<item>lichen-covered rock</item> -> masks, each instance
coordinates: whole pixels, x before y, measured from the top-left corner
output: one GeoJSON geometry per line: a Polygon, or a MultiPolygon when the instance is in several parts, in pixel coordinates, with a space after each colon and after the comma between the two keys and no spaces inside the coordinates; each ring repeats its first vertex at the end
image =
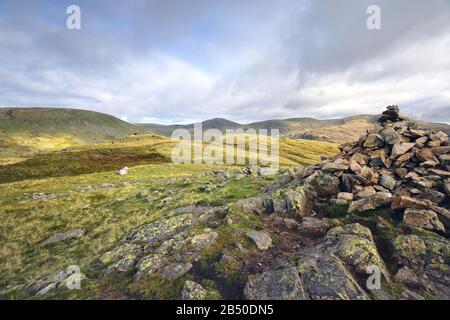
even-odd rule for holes
{"type": "Polygon", "coordinates": [[[121,258],[116,262],[108,266],[106,270],[105,271],[106,274],[120,272],[126,272],[131,271],[134,267],[139,257],[135,254],[127,254],[121,258]]]}
{"type": "Polygon", "coordinates": [[[208,292],[208,291],[204,289],[201,285],[195,282],[191,281],[186,281],[182,291],[182,300],[202,300],[206,299],[208,292]]]}
{"type": "Polygon", "coordinates": [[[244,294],[247,299],[252,300],[304,300],[308,298],[304,289],[303,284],[295,267],[291,267],[289,268],[264,272],[258,276],[253,280],[249,280],[244,289],[244,294]]]}
{"type": "Polygon", "coordinates": [[[69,266],[64,272],[64,270],[53,273],[46,274],[39,278],[31,282],[24,286],[18,286],[26,293],[33,296],[40,296],[45,295],[51,291],[58,288],[65,287],[72,281],[73,277],[76,277],[77,281],[81,281],[87,278],[82,272],[74,274],[73,266],[69,266]]]}
{"type": "Polygon", "coordinates": [[[294,189],[289,189],[284,192],[284,196],[286,200],[287,210],[289,214],[298,217],[303,217],[309,215],[311,208],[311,199],[308,194],[308,190],[303,187],[299,187],[294,189]]]}
{"type": "Polygon", "coordinates": [[[425,289],[434,295],[443,299],[450,299],[450,241],[442,237],[435,236],[431,237],[412,235],[399,235],[393,242],[393,257],[400,269],[406,267],[413,271],[417,275],[425,289]]]}
{"type": "Polygon", "coordinates": [[[129,256],[135,257],[137,254],[141,252],[141,246],[136,244],[126,243],[122,243],[124,244],[120,245],[112,250],[105,253],[100,257],[100,261],[105,265],[113,263],[118,261],[123,258],[125,258],[129,256]]]}
{"type": "Polygon", "coordinates": [[[172,279],[180,277],[184,275],[188,272],[190,271],[193,266],[191,263],[187,262],[188,263],[172,263],[163,268],[162,272],[161,274],[163,278],[172,279]]]}
{"type": "Polygon", "coordinates": [[[378,252],[371,233],[369,229],[359,224],[350,224],[343,226],[335,227],[329,231],[323,241],[306,254],[299,256],[298,269],[306,290],[312,299],[368,299],[369,297],[364,288],[358,284],[358,280],[365,282],[372,273],[373,267],[377,267],[380,271],[386,281],[390,281],[390,276],[384,263],[378,252]]]}
{"type": "Polygon", "coordinates": [[[370,268],[374,266],[378,267],[385,279],[389,281],[390,277],[384,262],[380,256],[370,230],[362,225],[356,223],[334,228],[328,232],[322,245],[323,250],[328,253],[338,257],[357,274],[365,277],[371,274],[370,268]]]}
{"type": "Polygon", "coordinates": [[[191,243],[195,251],[196,250],[201,250],[211,245],[216,241],[219,236],[219,234],[218,233],[207,229],[204,233],[200,234],[197,235],[192,238],[191,243]]]}
{"type": "Polygon", "coordinates": [[[160,254],[151,254],[147,256],[146,256],[140,260],[137,266],[138,270],[136,274],[135,275],[135,279],[138,280],[142,278],[143,277],[151,275],[161,270],[163,266],[167,263],[167,259],[164,255],[160,254]]]}
{"type": "Polygon", "coordinates": [[[298,271],[304,284],[307,293],[312,300],[367,300],[368,296],[353,278],[351,274],[346,269],[341,261],[334,257],[329,255],[315,255],[311,256],[300,256],[298,263],[298,271]]]}
{"type": "Polygon", "coordinates": [[[146,276],[158,273],[164,277],[171,278],[178,277],[189,271],[192,266],[191,262],[199,259],[201,251],[207,246],[213,243],[218,238],[218,233],[214,232],[206,228],[204,233],[196,235],[191,228],[196,223],[192,213],[168,217],[149,224],[142,226],[134,230],[120,242],[118,246],[112,250],[103,254],[99,260],[106,266],[105,273],[128,272],[136,270],[135,277],[136,281],[146,276]],[[190,248],[191,251],[187,252],[185,248],[190,248]]]}
{"type": "Polygon", "coordinates": [[[185,230],[193,224],[193,214],[186,214],[172,217],[168,219],[159,220],[153,223],[148,224],[141,227],[132,232],[126,239],[126,241],[133,242],[145,242],[148,246],[148,244],[157,243],[168,239],[172,237],[176,234],[185,230]]]}

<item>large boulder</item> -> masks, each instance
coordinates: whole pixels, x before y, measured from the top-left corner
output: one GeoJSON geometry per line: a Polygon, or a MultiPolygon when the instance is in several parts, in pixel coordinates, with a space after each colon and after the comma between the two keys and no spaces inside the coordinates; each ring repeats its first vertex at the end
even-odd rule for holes
{"type": "Polygon", "coordinates": [[[266,195],[261,195],[259,196],[251,197],[241,200],[236,203],[236,208],[245,212],[256,214],[258,215],[269,214],[274,212],[274,208],[272,199],[266,195]]]}
{"type": "Polygon", "coordinates": [[[259,275],[254,279],[248,281],[244,289],[244,294],[247,299],[252,300],[304,300],[308,298],[303,285],[302,281],[299,276],[297,269],[294,267],[289,267],[289,268],[265,272],[259,275]]]}
{"type": "Polygon", "coordinates": [[[305,181],[307,186],[309,186],[313,191],[315,193],[320,197],[325,197],[323,198],[335,196],[340,192],[340,183],[339,178],[332,174],[323,173],[317,170],[316,173],[309,177],[305,181]]]}
{"type": "Polygon", "coordinates": [[[369,297],[354,279],[350,272],[348,272],[342,262],[338,259],[332,256],[326,255],[321,255],[317,256],[300,256],[298,263],[298,270],[304,283],[307,292],[312,300],[367,300],[369,297]]]}

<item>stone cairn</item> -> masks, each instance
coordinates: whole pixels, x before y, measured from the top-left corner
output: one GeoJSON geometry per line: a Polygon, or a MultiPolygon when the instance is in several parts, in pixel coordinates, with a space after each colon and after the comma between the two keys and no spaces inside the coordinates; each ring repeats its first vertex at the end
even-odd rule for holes
{"type": "Polygon", "coordinates": [[[340,183],[340,192],[332,202],[340,204],[349,204],[349,213],[359,212],[389,206],[393,209],[402,213],[404,223],[412,227],[430,230],[442,234],[446,234],[446,228],[450,234],[450,214],[448,210],[449,206],[450,186],[450,145],[448,136],[444,132],[431,130],[421,129],[405,118],[401,117],[397,106],[388,106],[386,111],[382,115],[376,128],[364,135],[356,143],[348,143],[340,146],[341,153],[333,159],[327,160],[321,164],[323,172],[333,174],[339,177],[340,183]]]}

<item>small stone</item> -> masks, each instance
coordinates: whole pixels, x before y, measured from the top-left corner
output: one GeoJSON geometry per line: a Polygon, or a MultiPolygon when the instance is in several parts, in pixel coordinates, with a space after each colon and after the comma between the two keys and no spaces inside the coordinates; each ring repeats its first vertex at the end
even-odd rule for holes
{"type": "Polygon", "coordinates": [[[434,190],[432,189],[423,189],[423,192],[420,192],[420,196],[418,196],[418,199],[423,200],[428,200],[435,204],[438,204],[444,201],[445,197],[445,194],[442,193],[434,190]]]}
{"type": "Polygon", "coordinates": [[[427,142],[428,141],[428,137],[425,136],[420,138],[415,141],[415,146],[419,148],[423,148],[427,142]]]}
{"type": "Polygon", "coordinates": [[[426,132],[422,130],[416,129],[414,129],[410,128],[409,130],[412,135],[416,137],[421,137],[425,136],[426,132]]]}
{"type": "Polygon", "coordinates": [[[378,150],[371,153],[370,157],[370,161],[373,166],[378,167],[382,167],[383,165],[389,168],[392,163],[387,161],[387,157],[385,152],[382,148],[381,150],[378,150]]]}
{"type": "Polygon", "coordinates": [[[388,127],[381,132],[381,134],[383,138],[386,143],[387,144],[391,145],[395,144],[400,143],[400,136],[397,132],[397,131],[390,127],[388,127]]]}
{"type": "Polygon", "coordinates": [[[287,228],[291,230],[296,229],[297,229],[299,225],[297,221],[294,219],[290,218],[287,218],[283,219],[283,222],[286,227],[287,228]]]}
{"type": "Polygon", "coordinates": [[[258,249],[262,250],[266,250],[272,247],[272,240],[270,236],[267,232],[261,231],[252,230],[247,233],[248,237],[254,241],[258,248],[258,249]]]}
{"type": "Polygon", "coordinates": [[[75,238],[79,238],[83,236],[86,230],[82,229],[75,229],[63,233],[59,233],[51,237],[43,242],[44,245],[52,244],[66,240],[75,238]]]}
{"type": "Polygon", "coordinates": [[[446,166],[450,165],[450,154],[444,154],[440,156],[439,155],[439,160],[441,164],[441,165],[446,166]]]}
{"type": "Polygon", "coordinates": [[[441,170],[437,169],[429,169],[429,171],[439,176],[446,177],[450,177],[450,172],[448,171],[441,170]]]}
{"type": "Polygon", "coordinates": [[[354,197],[352,193],[346,192],[342,192],[337,194],[337,198],[338,200],[342,200],[349,201],[347,202],[353,201],[353,197],[354,197]]]}
{"type": "Polygon", "coordinates": [[[448,196],[450,196],[450,179],[446,179],[444,182],[444,189],[448,196]]]}
{"type": "Polygon", "coordinates": [[[166,263],[166,258],[161,254],[151,254],[141,259],[137,265],[138,270],[136,274],[135,275],[135,279],[138,280],[143,277],[151,275],[160,270],[166,263]]]}
{"type": "Polygon", "coordinates": [[[428,209],[431,207],[432,203],[428,200],[419,200],[412,198],[408,196],[398,196],[393,199],[391,206],[392,209],[410,208],[421,209],[428,209]]]}
{"type": "Polygon", "coordinates": [[[364,188],[364,190],[356,194],[356,198],[360,198],[358,199],[364,198],[368,198],[376,194],[376,190],[371,186],[368,186],[364,188]]]}
{"type": "Polygon", "coordinates": [[[421,178],[418,180],[414,182],[419,186],[423,187],[424,188],[433,188],[435,185],[436,184],[432,181],[428,180],[424,178],[421,178]]]}
{"type": "Polygon", "coordinates": [[[408,174],[408,170],[405,168],[397,168],[396,170],[395,168],[395,173],[401,178],[403,179],[408,174]]]}
{"type": "Polygon", "coordinates": [[[204,300],[207,296],[208,292],[199,284],[195,282],[191,281],[186,281],[182,291],[182,300],[204,300]]]}
{"type": "Polygon", "coordinates": [[[429,161],[422,162],[420,165],[420,166],[428,168],[432,168],[437,166],[439,163],[434,161],[428,160],[429,161]]]}
{"type": "Polygon", "coordinates": [[[218,233],[207,229],[204,233],[195,236],[191,239],[191,243],[195,251],[196,250],[201,250],[207,247],[212,245],[217,239],[219,235],[218,234],[218,233]]]}
{"type": "Polygon", "coordinates": [[[128,174],[129,168],[127,167],[123,167],[125,168],[120,169],[118,173],[120,174],[118,175],[123,175],[121,176],[128,174]]]}
{"type": "Polygon", "coordinates": [[[370,149],[382,146],[384,143],[383,137],[381,135],[374,133],[370,133],[372,134],[369,134],[364,144],[364,147],[370,149]]]}
{"type": "Polygon", "coordinates": [[[407,208],[405,211],[403,220],[405,224],[415,227],[424,229],[428,230],[445,232],[445,229],[443,225],[439,220],[435,212],[431,210],[422,210],[410,208],[407,208]]]}
{"type": "Polygon", "coordinates": [[[406,153],[414,147],[415,143],[402,143],[398,144],[395,144],[392,149],[391,156],[394,159],[406,153]]]}
{"type": "Polygon", "coordinates": [[[349,207],[348,209],[348,213],[352,213],[357,211],[359,212],[363,212],[368,210],[375,209],[375,207],[373,203],[370,198],[366,198],[364,199],[363,199],[351,202],[349,207]]]}
{"type": "Polygon", "coordinates": [[[345,164],[333,163],[333,162],[331,163],[327,163],[323,166],[322,170],[325,172],[330,172],[345,171],[349,169],[349,166],[345,164]]]}
{"type": "Polygon", "coordinates": [[[422,148],[415,152],[417,158],[421,161],[424,162],[428,161],[432,161],[436,163],[439,163],[438,159],[435,157],[431,149],[427,148],[422,148]]]}
{"type": "Polygon", "coordinates": [[[396,184],[396,180],[391,176],[386,174],[383,174],[380,180],[380,184],[390,190],[393,190],[396,184]]]}
{"type": "Polygon", "coordinates": [[[367,156],[364,155],[360,153],[357,153],[353,154],[350,160],[350,164],[353,160],[354,161],[360,165],[362,166],[367,164],[367,156]]]}
{"type": "Polygon", "coordinates": [[[431,148],[433,153],[437,156],[439,156],[441,155],[450,153],[450,146],[445,146],[443,147],[439,147],[431,148]]]}
{"type": "Polygon", "coordinates": [[[439,141],[443,142],[448,141],[449,137],[448,139],[448,135],[441,131],[438,131],[438,132],[430,134],[430,136],[429,136],[432,141],[439,141]]]}
{"type": "Polygon", "coordinates": [[[162,271],[162,276],[163,278],[172,279],[177,278],[182,276],[191,270],[192,266],[193,267],[191,263],[174,263],[167,265],[162,271]]]}
{"type": "Polygon", "coordinates": [[[336,224],[334,221],[327,219],[318,219],[311,217],[305,217],[299,227],[299,232],[309,235],[316,236],[321,236],[325,235],[328,231],[329,230],[336,226],[336,224]]]}
{"type": "Polygon", "coordinates": [[[351,160],[350,163],[350,169],[355,173],[360,174],[362,170],[362,166],[357,162],[353,160],[351,160]]]}
{"type": "Polygon", "coordinates": [[[411,153],[406,153],[397,158],[396,162],[395,162],[397,166],[399,166],[408,161],[412,159],[414,155],[414,153],[410,152],[411,153]]]}
{"type": "Polygon", "coordinates": [[[429,140],[428,145],[430,148],[439,147],[441,146],[443,142],[439,141],[430,141],[429,140]]]}

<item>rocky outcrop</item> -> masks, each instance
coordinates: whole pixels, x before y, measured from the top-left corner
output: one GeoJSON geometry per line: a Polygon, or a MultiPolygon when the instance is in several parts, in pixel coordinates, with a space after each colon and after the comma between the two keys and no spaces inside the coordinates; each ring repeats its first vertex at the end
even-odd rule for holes
{"type": "Polygon", "coordinates": [[[266,271],[247,283],[245,290],[246,297],[250,299],[319,299],[369,299],[368,289],[363,286],[370,275],[374,266],[378,268],[386,281],[390,281],[390,276],[385,265],[378,252],[371,233],[369,229],[358,224],[352,224],[331,229],[321,243],[311,249],[299,254],[296,258],[298,264],[283,269],[266,271]]]}
{"type": "Polygon", "coordinates": [[[297,270],[295,267],[291,267],[285,269],[270,271],[263,273],[247,283],[244,290],[244,294],[247,299],[254,300],[303,300],[307,299],[307,294],[306,296],[304,285],[301,280],[297,270]]]}
{"type": "MultiPolygon", "coordinates": [[[[422,299],[429,296],[450,299],[450,271],[449,247],[450,215],[449,211],[450,177],[449,169],[450,153],[449,139],[444,132],[420,129],[400,115],[398,107],[390,105],[381,117],[379,126],[364,135],[356,142],[340,146],[341,153],[332,159],[327,159],[317,165],[283,174],[259,196],[271,202],[270,210],[259,210],[259,214],[274,214],[278,226],[285,226],[284,221],[291,216],[299,221],[291,230],[319,242],[311,247],[295,253],[296,264],[282,267],[272,266],[247,282],[245,294],[248,299],[260,299],[277,296],[293,299],[422,299]],[[395,229],[390,248],[383,241],[382,256],[370,229],[357,223],[349,223],[355,213],[361,212],[382,208],[396,219],[388,226],[380,216],[374,231],[385,232],[384,237],[395,229]],[[331,205],[348,206],[348,216],[339,221],[322,218],[325,209],[331,205]],[[369,287],[368,280],[375,271],[380,273],[382,286],[376,289],[369,287]],[[392,281],[401,294],[389,291],[392,281]],[[391,275],[383,258],[387,261],[393,274],[391,275]]],[[[376,215],[379,211],[371,211],[376,215]]]]}
{"type": "Polygon", "coordinates": [[[134,230],[115,247],[101,256],[100,261],[105,267],[105,274],[121,272],[133,272],[135,280],[139,280],[144,277],[157,274],[164,278],[171,279],[182,276],[191,270],[194,262],[198,261],[203,251],[215,243],[220,236],[217,232],[209,228],[193,231],[194,226],[198,229],[199,223],[208,224],[213,218],[217,224],[224,220],[228,211],[221,207],[198,210],[194,205],[174,210],[171,216],[140,227],[134,230]]]}
{"type": "Polygon", "coordinates": [[[393,255],[399,269],[395,276],[395,280],[404,284],[413,289],[422,289],[442,299],[450,299],[450,242],[444,238],[413,235],[400,235],[392,242],[393,255]]]}

